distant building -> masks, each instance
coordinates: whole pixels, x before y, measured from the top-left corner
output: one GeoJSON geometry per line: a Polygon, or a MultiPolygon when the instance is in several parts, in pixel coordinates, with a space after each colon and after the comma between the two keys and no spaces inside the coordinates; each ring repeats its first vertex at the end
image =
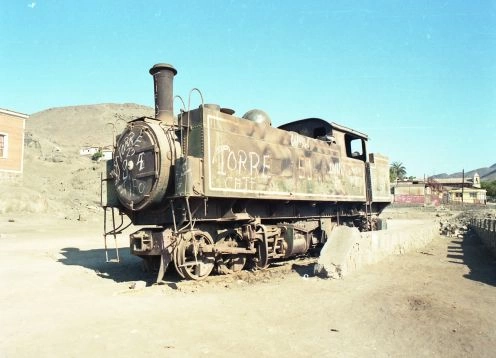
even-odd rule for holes
{"type": "Polygon", "coordinates": [[[24,142],[25,120],[30,116],[20,113],[4,109],[0,109],[0,178],[9,178],[22,175],[23,171],[24,142]]]}
{"type": "Polygon", "coordinates": [[[486,196],[487,192],[485,189],[481,189],[480,177],[478,173],[475,173],[473,177],[449,178],[434,178],[431,180],[441,185],[442,185],[447,196],[447,200],[449,203],[462,204],[486,204],[487,198],[486,196]]]}
{"type": "Polygon", "coordinates": [[[99,152],[101,152],[102,156],[98,159],[98,161],[103,160],[108,160],[112,159],[113,155],[113,150],[111,146],[103,147],[91,146],[88,146],[80,148],[80,155],[83,156],[92,156],[99,152]]]}
{"type": "Polygon", "coordinates": [[[391,183],[391,190],[393,197],[393,203],[412,205],[431,205],[438,206],[442,201],[443,196],[441,187],[428,181],[422,180],[415,179],[411,180],[399,181],[395,183],[391,183]]]}
{"type": "Polygon", "coordinates": [[[408,205],[432,205],[437,206],[441,204],[486,204],[486,190],[481,188],[479,173],[475,173],[472,178],[429,178],[426,180],[408,180],[391,183],[391,191],[394,203],[408,205]]]}
{"type": "Polygon", "coordinates": [[[80,155],[83,156],[91,156],[95,154],[99,151],[99,147],[82,147],[80,150],[80,155]]]}
{"type": "Polygon", "coordinates": [[[107,148],[103,148],[102,151],[103,156],[102,156],[101,160],[111,160],[113,157],[113,149],[111,148],[105,147],[107,148]]]}
{"type": "Polygon", "coordinates": [[[463,189],[452,189],[448,191],[449,197],[449,202],[459,204],[463,203],[470,204],[486,204],[487,199],[486,194],[486,189],[465,188],[463,189]]]}
{"type": "Polygon", "coordinates": [[[479,173],[475,173],[472,178],[468,177],[450,178],[431,178],[432,181],[444,186],[444,187],[452,189],[465,187],[470,188],[481,188],[479,173]]]}

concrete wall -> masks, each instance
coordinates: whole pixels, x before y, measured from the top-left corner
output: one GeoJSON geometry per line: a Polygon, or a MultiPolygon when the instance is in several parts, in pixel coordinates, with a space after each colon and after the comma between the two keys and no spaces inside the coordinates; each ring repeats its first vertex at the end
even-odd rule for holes
{"type": "Polygon", "coordinates": [[[348,274],[358,270],[368,264],[377,263],[389,255],[400,254],[419,249],[425,246],[435,237],[439,234],[439,223],[434,220],[393,220],[388,223],[388,229],[379,231],[361,233],[355,228],[340,226],[334,228],[328,240],[322,249],[320,257],[315,267],[315,274],[331,278],[342,278],[348,274]]]}
{"type": "Polygon", "coordinates": [[[471,219],[471,226],[472,226],[483,243],[491,252],[496,257],[496,219],[471,219]]]}

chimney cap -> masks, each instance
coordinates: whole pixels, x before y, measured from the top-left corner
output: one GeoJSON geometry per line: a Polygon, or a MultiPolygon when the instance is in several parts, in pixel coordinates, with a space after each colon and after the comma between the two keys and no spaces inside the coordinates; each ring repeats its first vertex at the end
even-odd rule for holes
{"type": "Polygon", "coordinates": [[[149,71],[151,75],[153,75],[162,70],[168,70],[172,71],[175,76],[177,74],[177,70],[172,65],[164,63],[158,63],[160,64],[155,64],[149,71]]]}

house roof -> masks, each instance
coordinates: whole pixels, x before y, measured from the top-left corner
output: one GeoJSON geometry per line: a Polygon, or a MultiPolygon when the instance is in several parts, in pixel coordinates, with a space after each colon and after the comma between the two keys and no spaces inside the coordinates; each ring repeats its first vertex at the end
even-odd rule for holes
{"type": "Polygon", "coordinates": [[[29,118],[29,115],[18,112],[13,111],[5,109],[0,108],[0,113],[1,113],[13,116],[19,117],[25,119],[29,118]]]}
{"type": "Polygon", "coordinates": [[[445,185],[453,184],[472,183],[474,179],[470,178],[434,178],[431,180],[440,184],[447,184],[445,185]]]}
{"type": "Polygon", "coordinates": [[[397,187],[425,187],[425,183],[423,182],[419,182],[413,183],[410,181],[408,182],[402,182],[392,183],[397,187]]]}

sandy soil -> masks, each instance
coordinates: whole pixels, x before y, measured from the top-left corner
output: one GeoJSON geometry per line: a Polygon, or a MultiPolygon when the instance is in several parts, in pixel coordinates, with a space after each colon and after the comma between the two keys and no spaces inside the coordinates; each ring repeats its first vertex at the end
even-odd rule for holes
{"type": "Polygon", "coordinates": [[[155,276],[142,272],[140,261],[127,253],[127,237],[119,237],[122,262],[118,264],[105,263],[100,219],[96,216],[87,222],[43,217],[18,216],[11,223],[8,216],[0,216],[0,306],[0,357],[107,357],[166,356],[175,357],[198,356],[231,357],[235,356],[358,357],[417,356],[440,357],[493,357],[496,350],[496,263],[472,235],[462,239],[439,237],[422,250],[400,256],[393,256],[340,280],[325,280],[312,276],[313,259],[294,260],[265,271],[245,272],[236,276],[218,276],[201,283],[180,282],[169,273],[169,285],[151,285],[155,276]]]}

